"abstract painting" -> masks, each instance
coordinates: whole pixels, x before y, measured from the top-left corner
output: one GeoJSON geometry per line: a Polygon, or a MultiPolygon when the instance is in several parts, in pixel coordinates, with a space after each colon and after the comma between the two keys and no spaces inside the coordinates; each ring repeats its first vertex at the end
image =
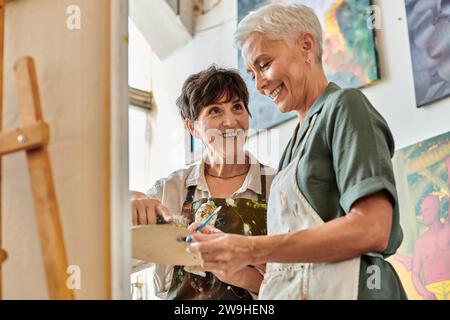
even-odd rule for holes
{"type": "Polygon", "coordinates": [[[413,69],[417,108],[450,95],[450,1],[446,0],[406,0],[406,10],[408,23],[410,46],[413,69]]]}
{"type": "MultiPolygon", "coordinates": [[[[371,10],[371,0],[325,0],[321,1],[311,0],[238,0],[238,21],[242,20],[248,13],[270,3],[298,3],[306,5],[314,9],[320,20],[323,30],[324,49],[323,62],[328,79],[345,88],[358,88],[366,86],[379,78],[374,31],[370,24],[372,11],[371,10]]],[[[271,128],[295,116],[295,114],[281,114],[270,99],[257,93],[253,82],[246,73],[244,62],[239,51],[238,56],[238,67],[245,79],[250,90],[250,110],[252,114],[251,127],[253,132],[271,128]]]]}
{"type": "Polygon", "coordinates": [[[403,242],[395,255],[388,259],[397,271],[410,299],[441,299],[446,300],[450,299],[450,209],[449,205],[450,171],[450,132],[443,134],[397,151],[393,159],[395,175],[399,200],[400,220],[404,235],[403,242]]]}

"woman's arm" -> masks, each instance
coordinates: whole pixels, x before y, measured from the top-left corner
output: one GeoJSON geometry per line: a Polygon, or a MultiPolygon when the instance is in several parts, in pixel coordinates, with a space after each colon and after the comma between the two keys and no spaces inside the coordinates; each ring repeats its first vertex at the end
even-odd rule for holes
{"type": "Polygon", "coordinates": [[[261,284],[263,280],[263,275],[256,269],[252,267],[246,267],[236,274],[236,277],[227,281],[228,279],[224,278],[222,281],[229,284],[245,289],[253,293],[258,294],[261,284]]]}
{"type": "Polygon", "coordinates": [[[198,242],[192,244],[189,249],[193,252],[199,252],[203,261],[203,266],[211,270],[220,270],[226,274],[231,274],[249,265],[255,265],[268,262],[293,263],[300,262],[333,262],[352,258],[367,252],[381,252],[386,248],[391,228],[393,211],[391,199],[387,192],[381,191],[361,199],[352,206],[350,211],[346,216],[338,218],[314,228],[280,235],[248,237],[228,234],[214,234],[208,235],[196,233],[193,238],[198,242]]]}
{"type": "Polygon", "coordinates": [[[275,262],[332,262],[344,260],[369,252],[383,252],[387,246],[392,222],[392,207],[390,196],[385,192],[379,192],[361,199],[354,204],[347,215],[307,230],[263,238],[255,239],[253,259],[255,264],[268,261],[275,262]]]}
{"type": "Polygon", "coordinates": [[[201,267],[197,267],[196,270],[199,270],[211,272],[221,281],[228,284],[238,287],[242,288],[255,294],[258,294],[261,284],[263,280],[263,276],[258,270],[253,267],[245,267],[237,272],[233,274],[219,270],[209,270],[201,267]]]}

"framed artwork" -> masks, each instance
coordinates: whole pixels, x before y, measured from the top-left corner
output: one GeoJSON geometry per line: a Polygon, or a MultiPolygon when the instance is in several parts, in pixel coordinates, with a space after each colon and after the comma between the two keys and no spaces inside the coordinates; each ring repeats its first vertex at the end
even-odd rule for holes
{"type": "MultiPolygon", "coordinates": [[[[242,20],[248,13],[270,3],[297,3],[306,5],[314,9],[320,20],[323,30],[323,44],[324,48],[323,61],[325,71],[329,80],[345,88],[358,88],[366,86],[379,79],[378,62],[373,28],[369,28],[368,22],[371,14],[371,0],[324,0],[320,1],[312,0],[238,0],[238,21],[242,20]]],[[[238,67],[248,86],[250,93],[250,110],[252,114],[251,127],[253,133],[273,127],[294,117],[295,113],[281,114],[270,99],[257,93],[253,82],[246,72],[246,68],[240,52],[238,52],[238,67]]]]}
{"type": "Polygon", "coordinates": [[[417,107],[421,107],[435,101],[450,95],[450,1],[432,0],[406,0],[406,10],[408,25],[411,55],[413,68],[416,102],[417,107]]]}
{"type": "Polygon", "coordinates": [[[449,132],[402,149],[398,150],[393,159],[400,210],[400,220],[404,235],[403,242],[396,254],[388,259],[397,271],[410,299],[450,299],[450,209],[449,204],[450,190],[450,130],[449,132]]]}

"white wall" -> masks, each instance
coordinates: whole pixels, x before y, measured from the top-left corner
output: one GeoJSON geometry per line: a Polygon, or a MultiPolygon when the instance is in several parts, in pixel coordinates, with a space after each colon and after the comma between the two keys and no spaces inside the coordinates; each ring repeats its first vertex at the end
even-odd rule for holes
{"type": "MultiPolygon", "coordinates": [[[[237,8],[236,1],[229,0],[223,1],[209,13],[198,18],[194,39],[183,48],[175,52],[162,62],[153,56],[153,88],[158,108],[153,131],[153,139],[151,166],[151,181],[167,174],[183,165],[184,141],[178,138],[183,127],[175,106],[175,101],[180,92],[182,84],[190,73],[197,72],[212,63],[233,67],[237,67],[237,55],[233,45],[232,37],[236,26],[237,8]]],[[[450,97],[423,108],[416,109],[413,78],[404,0],[380,0],[375,2],[381,6],[382,29],[377,32],[381,74],[382,80],[363,90],[370,100],[386,119],[394,135],[397,149],[431,137],[450,130],[450,97]]],[[[273,129],[280,140],[279,149],[260,155],[260,160],[272,166],[276,165],[296,123],[296,118],[273,129]]],[[[249,149],[256,153],[256,139],[252,137],[249,143],[249,149]]],[[[258,141],[260,146],[266,145],[266,138],[261,134],[258,141]]],[[[165,40],[162,32],[161,41],[165,40]]]]}
{"type": "MultiPolygon", "coordinates": [[[[146,190],[150,184],[149,177],[150,168],[149,164],[150,152],[149,153],[151,134],[151,127],[148,121],[148,111],[142,108],[135,107],[131,107],[129,111],[129,186],[130,190],[146,190]]],[[[128,82],[131,87],[146,91],[151,91],[151,49],[144,37],[131,19],[128,20],[129,30],[129,45],[128,49],[129,55],[129,77],[128,82]]]]}

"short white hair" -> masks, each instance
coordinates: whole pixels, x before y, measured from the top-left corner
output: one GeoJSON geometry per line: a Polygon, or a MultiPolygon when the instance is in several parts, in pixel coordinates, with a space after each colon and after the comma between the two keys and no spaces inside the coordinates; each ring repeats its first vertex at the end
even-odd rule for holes
{"type": "Polygon", "coordinates": [[[308,32],[313,35],[316,45],[316,60],[321,63],[323,54],[322,35],[322,28],[319,20],[313,9],[307,6],[299,4],[270,4],[248,14],[239,24],[234,36],[236,48],[241,49],[251,33],[257,32],[266,35],[273,40],[281,40],[291,44],[295,43],[302,32],[308,32]]]}

